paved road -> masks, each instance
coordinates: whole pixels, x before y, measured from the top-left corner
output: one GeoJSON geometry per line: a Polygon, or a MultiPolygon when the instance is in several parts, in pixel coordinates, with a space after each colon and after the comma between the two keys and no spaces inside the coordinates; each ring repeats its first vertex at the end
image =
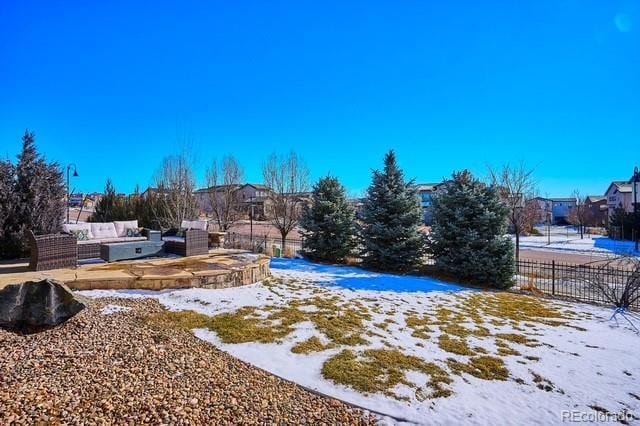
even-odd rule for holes
{"type": "MultiPolygon", "coordinates": [[[[588,264],[595,265],[602,264],[611,260],[614,257],[599,253],[591,254],[567,253],[550,251],[538,250],[520,249],[520,259],[525,260],[547,262],[553,261],[572,264],[588,264]]],[[[613,261],[609,266],[616,267],[621,266],[626,269],[632,267],[631,263],[613,261]]]]}
{"type": "Polygon", "coordinates": [[[520,258],[524,260],[541,261],[549,262],[553,260],[561,262],[580,264],[590,263],[596,261],[605,261],[611,258],[601,254],[588,254],[574,253],[555,251],[536,250],[526,249],[520,249],[520,258]]]}

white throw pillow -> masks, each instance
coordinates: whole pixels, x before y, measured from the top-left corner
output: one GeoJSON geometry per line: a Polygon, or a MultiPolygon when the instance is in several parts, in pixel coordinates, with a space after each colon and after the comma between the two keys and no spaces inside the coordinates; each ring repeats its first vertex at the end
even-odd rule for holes
{"type": "Polygon", "coordinates": [[[118,237],[114,223],[91,223],[91,232],[94,238],[116,238],[118,237]]]}
{"type": "Polygon", "coordinates": [[[72,231],[76,231],[85,230],[87,231],[88,238],[90,239],[94,238],[92,233],[91,230],[91,225],[88,223],[79,223],[75,224],[63,224],[63,231],[66,233],[72,233],[72,231]]]}
{"type": "Polygon", "coordinates": [[[129,221],[115,221],[113,222],[115,226],[116,232],[118,237],[126,237],[126,230],[129,228],[138,228],[138,220],[131,220],[129,221]]]}
{"type": "Polygon", "coordinates": [[[183,220],[181,223],[181,228],[186,229],[198,229],[202,230],[207,231],[208,227],[208,223],[207,220],[201,220],[191,221],[183,220]]]}

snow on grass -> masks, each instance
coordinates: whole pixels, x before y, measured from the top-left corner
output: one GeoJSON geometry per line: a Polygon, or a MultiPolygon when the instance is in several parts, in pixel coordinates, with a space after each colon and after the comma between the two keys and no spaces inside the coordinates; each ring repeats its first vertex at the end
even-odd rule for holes
{"type": "Polygon", "coordinates": [[[627,326],[616,327],[608,320],[611,310],[588,305],[553,302],[513,294],[472,291],[431,279],[375,274],[355,268],[322,266],[300,261],[277,261],[272,264],[273,278],[260,284],[223,290],[190,289],[155,293],[104,291],[82,292],[90,296],[155,297],[172,312],[169,321],[181,321],[200,338],[245,361],[309,388],[386,415],[385,420],[443,424],[532,423],[544,424],[560,422],[562,411],[633,413],[640,418],[640,338],[627,326]],[[198,313],[185,317],[186,311],[198,313]]]}
{"type": "Polygon", "coordinates": [[[635,249],[634,242],[630,241],[614,240],[608,237],[596,235],[591,235],[585,234],[583,239],[579,234],[572,233],[568,234],[557,233],[551,235],[549,239],[546,234],[541,236],[520,236],[520,247],[530,249],[549,251],[570,252],[586,254],[613,255],[640,255],[635,249]]]}

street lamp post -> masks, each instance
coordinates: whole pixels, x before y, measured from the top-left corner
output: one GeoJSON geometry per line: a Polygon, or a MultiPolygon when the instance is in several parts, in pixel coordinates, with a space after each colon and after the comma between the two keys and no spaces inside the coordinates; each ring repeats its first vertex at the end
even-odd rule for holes
{"type": "Polygon", "coordinates": [[[72,167],[73,169],[73,177],[78,177],[79,175],[77,171],[76,165],[74,163],[70,163],[67,167],[66,175],[67,191],[67,223],[70,223],[70,171],[72,167]]]}
{"type": "Polygon", "coordinates": [[[248,198],[250,210],[249,209],[250,227],[250,243],[253,250],[253,225],[254,207],[254,203],[255,197],[252,196],[248,198]]]}
{"type": "Polygon", "coordinates": [[[640,174],[637,165],[634,169],[633,184],[633,201],[634,213],[635,245],[635,251],[638,251],[639,247],[640,227],[640,219],[638,213],[638,187],[640,183],[640,174]]]}
{"type": "Polygon", "coordinates": [[[548,244],[549,246],[551,242],[550,239],[550,235],[551,217],[551,213],[549,210],[549,209],[548,205],[545,205],[546,214],[547,230],[548,244]]]}
{"type": "Polygon", "coordinates": [[[254,205],[255,207],[254,201],[255,197],[250,197],[250,241],[252,248],[253,246],[253,225],[254,209],[254,205]]]}

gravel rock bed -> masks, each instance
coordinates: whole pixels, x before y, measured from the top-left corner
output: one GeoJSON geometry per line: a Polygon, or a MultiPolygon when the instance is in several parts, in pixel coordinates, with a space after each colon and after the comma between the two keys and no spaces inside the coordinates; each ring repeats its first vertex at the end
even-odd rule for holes
{"type": "Polygon", "coordinates": [[[57,424],[358,424],[374,424],[376,419],[339,401],[319,396],[244,363],[198,339],[190,332],[165,329],[148,324],[147,317],[163,309],[157,301],[148,299],[101,299],[92,301],[89,307],[61,326],[40,333],[22,336],[0,329],[0,424],[33,424],[41,422],[57,424]],[[105,316],[101,310],[109,304],[130,307],[105,316]]]}

